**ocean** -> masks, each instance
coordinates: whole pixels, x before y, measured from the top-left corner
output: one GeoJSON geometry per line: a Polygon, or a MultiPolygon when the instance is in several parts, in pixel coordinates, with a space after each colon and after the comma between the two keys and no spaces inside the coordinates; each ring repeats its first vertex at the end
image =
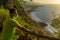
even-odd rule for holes
{"type": "Polygon", "coordinates": [[[54,4],[56,5],[52,4],[47,4],[45,5],[41,5],[35,9],[34,10],[36,11],[32,11],[30,15],[33,20],[37,22],[43,22],[49,25],[45,27],[44,28],[44,29],[50,31],[52,33],[59,31],[58,30],[58,29],[50,25],[52,23],[52,19],[53,21],[54,19],[59,17],[60,15],[60,5],[54,4]]]}

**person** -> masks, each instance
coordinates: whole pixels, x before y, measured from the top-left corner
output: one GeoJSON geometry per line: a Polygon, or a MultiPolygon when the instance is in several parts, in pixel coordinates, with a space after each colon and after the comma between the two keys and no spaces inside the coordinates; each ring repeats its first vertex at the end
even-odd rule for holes
{"type": "Polygon", "coordinates": [[[3,28],[1,33],[0,40],[12,40],[14,36],[16,28],[15,30],[15,28],[19,25],[14,21],[12,20],[17,18],[17,10],[13,8],[14,9],[10,9],[9,11],[10,15],[11,16],[5,19],[7,20],[4,20],[3,28]]]}

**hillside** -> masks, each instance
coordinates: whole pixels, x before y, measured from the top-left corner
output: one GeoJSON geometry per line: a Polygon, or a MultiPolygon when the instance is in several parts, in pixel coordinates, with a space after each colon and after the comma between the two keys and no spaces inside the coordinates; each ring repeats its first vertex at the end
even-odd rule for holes
{"type": "MultiPolygon", "coordinates": [[[[15,5],[17,5],[18,15],[20,16],[16,19],[17,21],[22,27],[26,28],[26,30],[23,29],[21,30],[21,29],[18,29],[15,31],[16,33],[15,33],[14,38],[13,38],[14,40],[38,40],[41,39],[42,40],[42,39],[45,40],[46,39],[46,40],[50,38],[55,39],[53,37],[48,37],[48,36],[52,36],[52,35],[50,35],[50,33],[49,33],[42,28],[43,26],[46,26],[46,24],[41,22],[40,22],[39,23],[34,21],[34,20],[31,19],[31,17],[29,15],[32,10],[32,9],[34,9],[39,6],[37,6],[36,5],[34,6],[35,3],[33,4],[33,6],[31,5],[29,6],[29,5],[23,5],[22,7],[21,5],[18,5],[14,3],[12,4],[12,3],[9,4],[10,7],[9,8],[11,7],[12,8],[13,4],[15,5]],[[26,32],[27,29],[28,31],[26,32]],[[29,9],[31,9],[31,11],[29,9]],[[31,30],[29,31],[29,30],[31,30]],[[31,34],[33,34],[31,35],[31,34]],[[36,35],[36,34],[38,34],[36,35]],[[39,34],[41,34],[39,35],[39,34]],[[29,29],[29,30],[28,29],[29,29]],[[24,31],[23,31],[24,30],[24,31]],[[41,36],[40,35],[41,35],[41,36]],[[41,38],[40,38],[41,37],[41,38]]],[[[0,20],[3,20],[4,19],[3,16],[8,18],[9,15],[6,14],[9,14],[9,9],[7,8],[8,6],[7,7],[6,6],[4,7],[4,6],[2,8],[0,8],[0,13],[1,13],[0,17],[3,18],[3,19],[0,19],[0,20]],[[5,7],[6,7],[6,8],[5,7]],[[3,14],[3,15],[2,14],[3,14]],[[6,15],[6,16],[5,16],[6,15]],[[2,17],[1,16],[2,16],[2,17]]],[[[9,1],[10,2],[10,1],[9,1]]],[[[3,22],[2,23],[3,23],[3,22]]]]}

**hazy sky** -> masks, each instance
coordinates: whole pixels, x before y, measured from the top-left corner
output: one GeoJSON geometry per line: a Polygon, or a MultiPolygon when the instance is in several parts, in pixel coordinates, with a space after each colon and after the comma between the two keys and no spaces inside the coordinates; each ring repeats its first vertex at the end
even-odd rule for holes
{"type": "Polygon", "coordinates": [[[44,3],[55,4],[60,4],[60,0],[33,0],[33,2],[40,3],[44,3]]]}
{"type": "Polygon", "coordinates": [[[57,1],[55,0],[33,0],[34,2],[41,3],[55,3],[57,1]]]}

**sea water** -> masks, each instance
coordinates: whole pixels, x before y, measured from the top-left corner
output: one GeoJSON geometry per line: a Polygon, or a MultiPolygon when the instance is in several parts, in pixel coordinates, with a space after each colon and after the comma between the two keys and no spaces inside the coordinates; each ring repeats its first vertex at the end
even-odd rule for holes
{"type": "Polygon", "coordinates": [[[32,11],[30,15],[33,20],[37,22],[43,22],[47,24],[49,26],[45,26],[44,28],[46,31],[50,31],[51,33],[58,32],[58,29],[50,25],[52,23],[52,19],[53,21],[54,19],[59,17],[60,15],[60,5],[55,4],[57,5],[50,4],[52,5],[48,4],[49,5],[39,5],[43,7],[38,7],[35,9],[33,9],[37,11],[32,11]]]}

